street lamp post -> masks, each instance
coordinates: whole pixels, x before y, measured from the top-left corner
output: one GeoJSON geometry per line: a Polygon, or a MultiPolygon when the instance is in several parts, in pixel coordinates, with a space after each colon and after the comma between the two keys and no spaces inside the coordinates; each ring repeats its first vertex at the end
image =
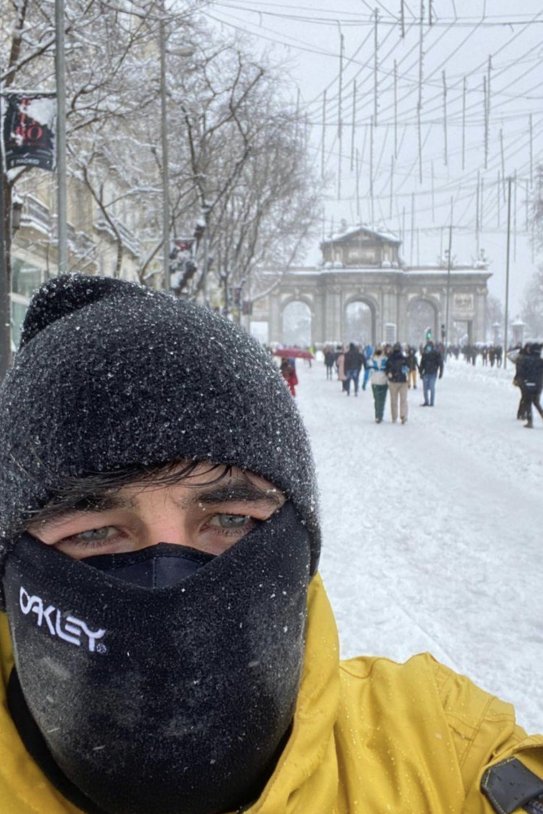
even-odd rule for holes
{"type": "Polygon", "coordinates": [[[56,151],[57,181],[57,229],[58,251],[58,274],[65,274],[68,270],[67,243],[67,197],[66,174],[66,105],[64,33],[65,21],[64,0],[55,0],[55,25],[56,31],[55,68],[57,104],[56,151]]]}
{"type": "Polygon", "coordinates": [[[167,123],[167,100],[166,77],[166,37],[165,8],[163,2],[159,30],[160,72],[160,96],[161,118],[161,146],[162,168],[162,229],[163,271],[162,288],[169,290],[170,222],[169,189],[169,165],[167,123]]]}

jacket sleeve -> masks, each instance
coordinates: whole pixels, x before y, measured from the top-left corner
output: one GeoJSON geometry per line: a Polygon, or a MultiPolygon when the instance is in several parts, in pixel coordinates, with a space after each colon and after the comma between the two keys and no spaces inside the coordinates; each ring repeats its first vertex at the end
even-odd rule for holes
{"type": "Polygon", "coordinates": [[[521,761],[531,772],[543,778],[543,736],[530,736],[516,723],[514,708],[509,704],[483,691],[465,677],[451,671],[443,665],[436,663],[436,678],[439,685],[444,709],[456,748],[466,796],[462,814],[496,814],[496,809],[483,791],[481,786],[484,774],[489,768],[505,759],[514,757],[521,761]]]}

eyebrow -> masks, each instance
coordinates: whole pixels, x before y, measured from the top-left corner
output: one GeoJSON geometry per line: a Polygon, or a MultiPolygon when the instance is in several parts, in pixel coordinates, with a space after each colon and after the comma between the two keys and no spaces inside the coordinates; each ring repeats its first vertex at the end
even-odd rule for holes
{"type": "MultiPolygon", "coordinates": [[[[229,483],[219,482],[208,486],[191,484],[195,494],[188,497],[179,498],[178,504],[183,508],[189,508],[198,505],[211,506],[229,502],[268,503],[278,508],[283,504],[284,496],[280,490],[272,486],[268,489],[262,489],[243,476],[232,479],[229,483]]],[[[132,509],[136,507],[135,497],[121,496],[117,493],[105,493],[100,495],[90,494],[81,498],[77,503],[70,507],[59,507],[58,512],[52,511],[42,522],[54,522],[65,517],[81,513],[98,513],[121,509],[132,509]]],[[[149,484],[141,484],[144,489],[149,484]]],[[[188,483],[184,480],[178,483],[188,483]]],[[[160,489],[160,483],[155,488],[160,489]]]]}
{"type": "Polygon", "coordinates": [[[185,509],[195,505],[212,505],[230,502],[268,502],[278,507],[282,504],[284,497],[277,488],[263,489],[247,481],[239,479],[227,484],[222,483],[200,490],[190,497],[181,498],[181,504],[185,509]]]}

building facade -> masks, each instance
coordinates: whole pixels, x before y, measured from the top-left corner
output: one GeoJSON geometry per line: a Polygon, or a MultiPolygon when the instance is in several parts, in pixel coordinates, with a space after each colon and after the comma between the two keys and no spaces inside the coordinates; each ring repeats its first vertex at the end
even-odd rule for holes
{"type": "MultiPolygon", "coordinates": [[[[12,348],[18,345],[23,320],[32,292],[50,277],[58,274],[58,259],[56,211],[56,191],[53,178],[47,174],[37,173],[17,183],[13,209],[17,211],[16,223],[12,231],[11,254],[11,304],[12,348]]],[[[137,230],[128,228],[123,221],[129,219],[130,212],[122,219],[112,212],[108,222],[95,204],[88,189],[76,179],[69,177],[67,186],[68,198],[68,272],[121,276],[126,279],[137,281],[142,249],[136,235],[137,230]],[[120,240],[122,244],[122,268],[116,269],[120,240]]],[[[158,258],[154,265],[160,269],[158,258]]],[[[113,183],[111,197],[115,195],[113,183]]]]}

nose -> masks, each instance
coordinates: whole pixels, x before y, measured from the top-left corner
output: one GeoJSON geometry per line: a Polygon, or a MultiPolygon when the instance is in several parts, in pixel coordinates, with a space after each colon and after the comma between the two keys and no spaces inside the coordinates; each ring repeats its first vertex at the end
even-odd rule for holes
{"type": "Polygon", "coordinates": [[[160,543],[167,543],[176,545],[191,546],[186,509],[173,503],[164,493],[150,492],[141,496],[139,502],[139,514],[141,523],[140,532],[138,536],[139,547],[142,548],[156,545],[160,543]]]}

